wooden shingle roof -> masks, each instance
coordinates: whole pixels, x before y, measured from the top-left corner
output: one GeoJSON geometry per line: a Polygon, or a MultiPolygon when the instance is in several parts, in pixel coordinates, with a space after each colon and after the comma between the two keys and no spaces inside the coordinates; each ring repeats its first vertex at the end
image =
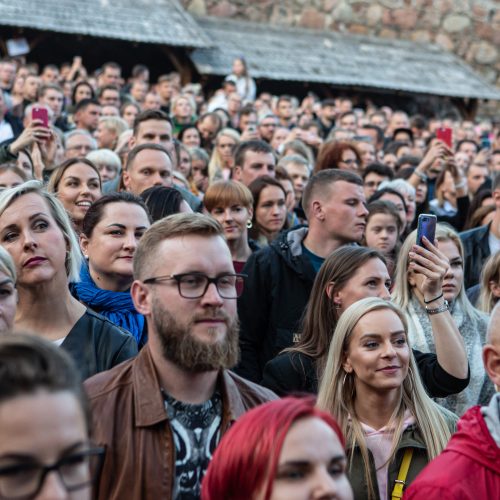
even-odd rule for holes
{"type": "Polygon", "coordinates": [[[212,41],[211,48],[202,48],[194,50],[190,57],[201,74],[216,75],[226,75],[230,73],[232,61],[239,56],[244,56],[249,67],[249,72],[254,78],[325,83],[337,86],[363,87],[375,89],[467,98],[500,99],[500,89],[489,84],[458,57],[434,45],[401,40],[384,39],[376,37],[316,31],[218,18],[203,17],[196,19],[212,41]]]}
{"type": "Polygon", "coordinates": [[[182,7],[177,0],[0,0],[0,25],[20,27],[63,33],[85,35],[131,41],[190,47],[205,47],[209,45],[208,39],[194,20],[182,7]]]}

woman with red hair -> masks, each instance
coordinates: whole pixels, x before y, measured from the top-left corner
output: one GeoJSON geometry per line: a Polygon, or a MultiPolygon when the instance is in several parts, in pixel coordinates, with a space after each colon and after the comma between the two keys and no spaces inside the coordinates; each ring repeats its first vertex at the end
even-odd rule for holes
{"type": "Polygon", "coordinates": [[[202,484],[202,500],[298,500],[322,498],[335,498],[339,500],[352,500],[353,496],[351,487],[346,475],[347,464],[344,449],[344,439],[337,423],[329,414],[314,407],[314,398],[293,398],[289,397],[261,405],[242,416],[224,436],[214,454],[202,484]]]}
{"type": "Polygon", "coordinates": [[[323,170],[337,168],[335,169],[347,170],[355,173],[360,174],[361,170],[362,160],[360,152],[354,144],[348,142],[330,141],[323,144],[320,148],[314,170],[314,174],[323,170]]]}

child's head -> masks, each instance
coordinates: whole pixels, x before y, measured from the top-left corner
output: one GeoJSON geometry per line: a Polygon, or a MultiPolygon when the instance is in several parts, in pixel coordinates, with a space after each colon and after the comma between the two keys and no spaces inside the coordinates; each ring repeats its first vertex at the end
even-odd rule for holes
{"type": "Polygon", "coordinates": [[[401,230],[401,219],[396,207],[392,202],[382,200],[378,200],[368,204],[367,208],[369,212],[367,216],[367,222],[364,239],[365,246],[377,249],[386,256],[392,254],[396,248],[398,243],[398,236],[401,230]]]}

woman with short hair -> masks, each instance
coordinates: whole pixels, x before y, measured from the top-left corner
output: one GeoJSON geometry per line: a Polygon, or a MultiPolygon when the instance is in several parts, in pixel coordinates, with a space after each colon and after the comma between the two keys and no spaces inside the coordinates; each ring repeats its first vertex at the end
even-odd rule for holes
{"type": "Polygon", "coordinates": [[[105,450],[90,443],[90,417],[87,399],[81,385],[78,370],[68,355],[51,343],[40,338],[18,334],[0,335],[0,499],[40,499],[91,500],[92,485],[97,478],[105,450]]]}
{"type": "Polygon", "coordinates": [[[130,288],[133,281],[133,258],[138,242],[151,223],[149,212],[142,199],[128,192],[117,192],[102,197],[91,206],[84,218],[80,238],[80,246],[86,261],[81,267],[80,280],[73,283],[71,287],[75,297],[96,312],[107,318],[114,324],[131,333],[140,347],[144,344],[147,337],[144,317],[136,311],[130,293],[130,288]]]}
{"type": "Polygon", "coordinates": [[[223,437],[215,452],[203,481],[201,500],[281,500],[325,499],[352,500],[352,490],[346,475],[347,463],[344,451],[344,439],[337,424],[330,414],[315,408],[313,398],[287,398],[266,403],[251,410],[237,420],[223,437]]]}
{"type": "Polygon", "coordinates": [[[213,183],[207,190],[204,199],[204,206],[207,212],[221,224],[224,230],[225,237],[231,252],[234,267],[236,272],[240,273],[252,252],[258,248],[256,244],[248,238],[248,229],[252,226],[253,204],[253,199],[252,194],[247,187],[241,183],[229,180],[225,181],[221,180],[213,183]]]}

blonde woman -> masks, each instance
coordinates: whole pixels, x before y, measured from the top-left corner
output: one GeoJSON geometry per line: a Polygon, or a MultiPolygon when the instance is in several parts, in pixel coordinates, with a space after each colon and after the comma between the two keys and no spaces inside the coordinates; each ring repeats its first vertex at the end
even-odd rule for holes
{"type": "Polygon", "coordinates": [[[478,304],[478,309],[490,315],[494,307],[500,298],[500,252],[497,252],[490,256],[485,263],[481,275],[480,288],[478,304]]]}
{"type": "Polygon", "coordinates": [[[240,134],[235,130],[228,128],[224,128],[216,135],[215,144],[209,164],[209,182],[212,183],[213,181],[222,179],[227,180],[231,178],[234,165],[234,151],[240,140],[240,134]]]}
{"type": "Polygon", "coordinates": [[[423,352],[436,352],[437,346],[442,340],[439,335],[433,334],[432,321],[449,319],[453,322],[459,333],[464,344],[470,371],[470,381],[468,387],[461,393],[437,400],[440,404],[460,416],[469,408],[477,404],[487,404],[493,393],[493,387],[486,375],[482,360],[482,347],[485,341],[488,318],[487,315],[475,309],[467,298],[464,287],[464,254],[461,241],[457,233],[448,224],[438,224],[435,237],[441,254],[447,259],[448,264],[440,289],[435,291],[433,295],[421,293],[422,283],[425,278],[416,265],[413,251],[416,240],[416,231],[412,232],[405,241],[400,251],[392,300],[406,312],[409,324],[409,336],[413,346],[423,352]]]}
{"type": "Polygon", "coordinates": [[[455,428],[456,417],[445,409],[440,407],[429,398],[420,379],[407,337],[408,327],[404,313],[395,305],[383,299],[373,297],[360,300],[349,306],[339,319],[329,350],[326,367],[320,382],[318,405],[321,409],[329,411],[338,422],[345,437],[349,466],[348,474],[356,499],[386,499],[392,496],[404,457],[409,458],[409,468],[404,480],[406,485],[410,484],[427,463],[438,455],[443,450],[455,428]]]}

